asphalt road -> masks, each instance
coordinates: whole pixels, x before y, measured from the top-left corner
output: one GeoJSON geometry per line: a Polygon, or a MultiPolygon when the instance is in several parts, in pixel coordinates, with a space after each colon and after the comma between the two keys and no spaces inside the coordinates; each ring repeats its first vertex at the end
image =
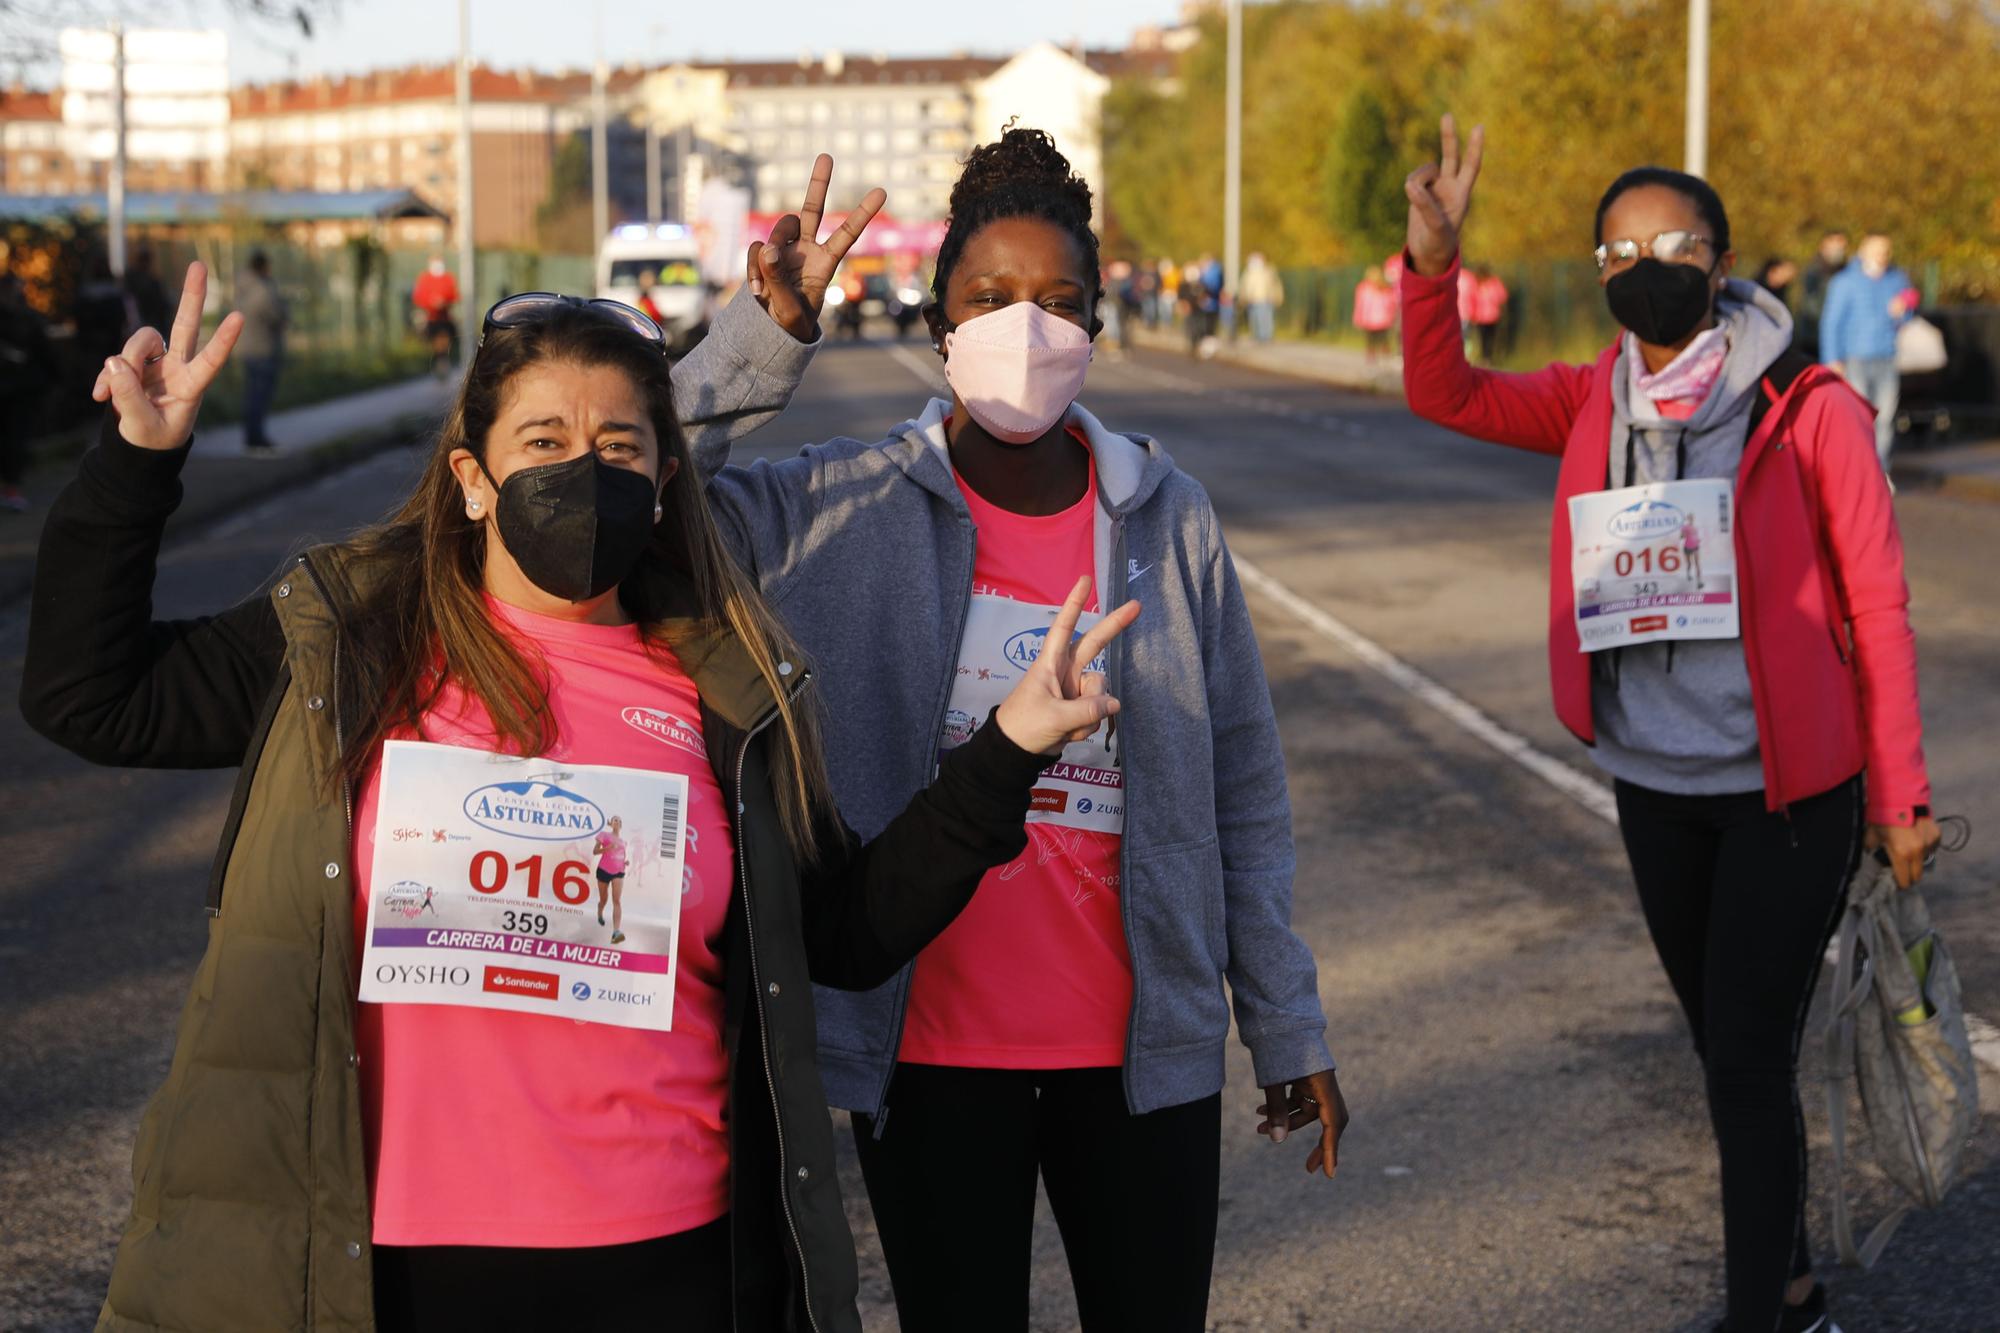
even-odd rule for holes
{"type": "MultiPolygon", "coordinates": [[[[1398,405],[1237,369],[1145,354],[1095,365],[1084,400],[1113,428],[1151,431],[1212,492],[1237,556],[1266,577],[1251,595],[1287,749],[1300,860],[1297,925],[1318,954],[1331,1037],[1354,1116],[1335,1183],[1303,1175],[1304,1141],[1273,1147],[1254,1134],[1256,1095],[1243,1052],[1232,1051],[1226,1106],[1222,1218],[1210,1324],[1217,1330],[1706,1330],[1720,1314],[1720,1229],[1714,1160],[1694,1058],[1640,923],[1614,827],[1409,689],[1403,662],[1582,777],[1589,762],[1549,715],[1542,650],[1550,461],[1461,440],[1412,421],[1398,405]]],[[[166,1069],[172,1026],[204,938],[201,890],[227,798],[228,775],[95,770],[33,737],[10,706],[0,720],[0,1118],[0,1329],[88,1328],[129,1193],[129,1147],[142,1104],[166,1069]]],[[[1931,896],[1975,1010],[2000,1019],[2000,921],[1985,900],[2000,877],[2000,704],[1993,571],[2000,566],[2000,507],[1914,495],[1899,501],[1916,601],[1930,755],[1940,808],[1972,815],[1976,842],[1938,878],[1931,896]]],[[[1941,1213],[1913,1218],[1875,1272],[1823,1270],[1848,1333],[2000,1328],[2000,1139],[1986,1117],[1973,1173],[1941,1213]]],[[[387,510],[421,460],[398,449],[213,528],[172,551],[156,589],[159,614],[190,615],[250,592],[302,541],[332,537],[387,510]]],[[[877,437],[921,407],[935,360],[878,345],[829,347],[788,414],[743,452],[746,457],[844,433],[877,437]]],[[[1046,1219],[1037,1234],[1036,1328],[1074,1327],[1059,1239],[1046,1219]]],[[[871,1329],[896,1327],[863,1196],[849,1160],[850,1209],[863,1244],[864,1314],[871,1329]]],[[[20,607],[0,608],[0,692],[17,692],[25,626],[20,607]]],[[[1809,1036],[1802,1077],[1816,1146],[1825,1146],[1819,1050],[1809,1036]]],[[[1824,1152],[1815,1152],[1814,1235],[1826,1254],[1824,1152]]],[[[1888,1202],[1879,1185],[1864,1182],[1864,1217],[1888,1202]]]]}

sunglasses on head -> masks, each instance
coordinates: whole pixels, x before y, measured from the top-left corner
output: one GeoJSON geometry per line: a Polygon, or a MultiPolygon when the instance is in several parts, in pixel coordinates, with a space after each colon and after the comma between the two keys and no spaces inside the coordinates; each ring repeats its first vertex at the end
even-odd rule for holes
{"type": "Polygon", "coordinates": [[[1600,273],[1613,263],[1621,264],[1635,260],[1643,253],[1664,263],[1683,262],[1693,257],[1698,246],[1711,243],[1709,239],[1692,231],[1676,229],[1661,232],[1649,242],[1627,239],[1614,240],[1597,246],[1592,254],[1600,273]]]}
{"type": "Polygon", "coordinates": [[[649,341],[664,352],[667,338],[660,326],[644,312],[618,301],[600,298],[591,299],[550,292],[523,292],[503,298],[492,306],[483,317],[480,345],[496,330],[513,329],[535,325],[564,310],[579,310],[613,325],[624,328],[649,341]]]}

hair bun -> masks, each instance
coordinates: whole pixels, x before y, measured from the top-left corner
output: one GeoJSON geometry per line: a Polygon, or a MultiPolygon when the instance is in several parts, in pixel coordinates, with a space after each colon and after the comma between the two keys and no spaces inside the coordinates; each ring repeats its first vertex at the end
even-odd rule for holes
{"type": "Polygon", "coordinates": [[[998,140],[973,148],[950,195],[949,209],[954,215],[966,210],[975,200],[999,190],[1018,187],[1065,196],[1089,218],[1091,210],[1091,191],[1046,131],[1018,126],[1011,118],[998,140]]]}

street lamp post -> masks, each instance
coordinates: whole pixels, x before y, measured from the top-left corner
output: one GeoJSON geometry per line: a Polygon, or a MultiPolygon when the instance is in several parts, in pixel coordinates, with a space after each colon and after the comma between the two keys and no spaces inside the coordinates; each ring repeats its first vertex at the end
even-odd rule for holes
{"type": "Polygon", "coordinates": [[[1710,0],[1689,0],[1689,30],[1687,60],[1687,91],[1684,156],[1684,170],[1690,175],[1705,177],[1707,170],[1709,65],[1710,0]]]}
{"type": "Polygon", "coordinates": [[[1240,256],[1242,67],[1242,0],[1227,0],[1227,23],[1223,293],[1230,310],[1230,332],[1235,333],[1235,299],[1240,256]]]}
{"type": "Polygon", "coordinates": [[[596,12],[596,58],[593,70],[592,95],[592,145],[593,255],[601,248],[609,229],[609,205],[606,88],[608,80],[608,69],[603,56],[602,5],[600,0],[596,12]]]}
{"type": "Polygon", "coordinates": [[[457,243],[460,284],[459,316],[461,356],[468,358],[476,343],[478,313],[474,219],[474,182],[471,83],[472,59],[470,45],[470,0],[458,0],[459,57],[456,74],[458,179],[457,184],[457,243]]]}
{"type": "Polygon", "coordinates": [[[122,23],[112,23],[110,27],[113,49],[113,67],[111,97],[114,142],[107,180],[107,228],[108,260],[113,275],[122,281],[126,273],[127,257],[126,230],[127,141],[126,62],[125,32],[122,23]]]}

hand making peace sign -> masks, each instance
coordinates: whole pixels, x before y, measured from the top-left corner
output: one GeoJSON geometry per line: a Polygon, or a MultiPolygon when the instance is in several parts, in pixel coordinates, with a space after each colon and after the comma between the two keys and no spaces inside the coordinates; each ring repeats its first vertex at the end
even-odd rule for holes
{"type": "Polygon", "coordinates": [[[1075,626],[1091,593],[1092,579],[1081,577],[1050,627],[1038,657],[999,706],[996,720],[1005,735],[1024,750],[1056,756],[1065,744],[1089,739],[1105,718],[1119,712],[1119,701],[1106,693],[1103,674],[1084,670],[1140,615],[1140,602],[1129,601],[1105,617],[1078,639],[1075,626]]]}
{"type": "Polygon", "coordinates": [[[206,347],[196,354],[207,283],[206,266],[197,261],[189,266],[170,341],[153,328],[142,328],[132,335],[119,355],[108,359],[93,388],[93,399],[111,404],[118,414],[120,435],[128,442],[142,448],[168,450],[180,447],[191,435],[203,395],[223,368],[242,328],[242,315],[232,312],[221,322],[206,347]]]}
{"type": "Polygon", "coordinates": [[[870,190],[837,230],[823,242],[817,238],[833,171],[832,157],[822,153],[817,157],[801,211],[785,215],[775,224],[767,241],[750,244],[746,276],[751,291],[776,322],[801,341],[810,341],[818,336],[818,316],[836,268],[887,200],[886,192],[878,187],[870,190]]]}
{"type": "Polygon", "coordinates": [[[1410,201],[1406,244],[1417,271],[1426,276],[1438,276],[1447,271],[1458,252],[1460,233],[1469,209],[1471,192],[1480,170],[1484,144],[1484,126],[1474,127],[1461,158],[1455,119],[1447,112],[1440,121],[1441,161],[1437,164],[1426,163],[1408,174],[1404,189],[1410,201]]]}

